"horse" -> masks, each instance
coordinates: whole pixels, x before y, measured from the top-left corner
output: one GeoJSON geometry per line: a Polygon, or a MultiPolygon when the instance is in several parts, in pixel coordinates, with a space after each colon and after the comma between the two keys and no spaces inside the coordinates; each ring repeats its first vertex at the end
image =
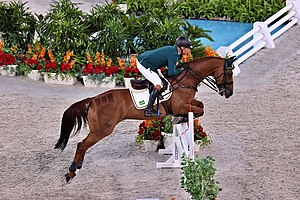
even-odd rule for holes
{"type": "MultiPolygon", "coordinates": [[[[118,123],[126,119],[134,119],[139,120],[152,119],[157,117],[145,117],[144,110],[139,110],[135,108],[128,89],[126,88],[121,88],[117,89],[112,89],[93,97],[90,97],[74,103],[64,111],[61,123],[61,129],[60,136],[54,148],[64,150],[73,131],[72,137],[80,131],[82,126],[88,124],[89,129],[89,133],[82,141],[78,143],[74,158],[67,174],[64,175],[68,183],[76,174],[76,169],[81,169],[86,151],[100,140],[111,134],[118,123]]],[[[229,58],[213,57],[203,57],[180,65],[181,72],[176,76],[166,78],[172,86],[172,97],[163,104],[159,102],[158,106],[162,116],[169,115],[182,115],[186,114],[190,111],[194,112],[196,118],[204,115],[204,107],[202,102],[195,99],[197,88],[204,79],[207,85],[226,98],[228,98],[233,95],[233,71],[234,67],[233,63],[235,59],[234,57],[229,58]]]]}

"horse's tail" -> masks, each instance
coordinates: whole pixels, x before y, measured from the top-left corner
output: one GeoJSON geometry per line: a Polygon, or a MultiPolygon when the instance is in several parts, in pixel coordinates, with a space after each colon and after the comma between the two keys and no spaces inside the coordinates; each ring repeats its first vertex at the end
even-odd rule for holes
{"type": "Polygon", "coordinates": [[[73,129],[74,129],[74,131],[72,136],[76,135],[80,130],[83,124],[86,125],[88,119],[87,118],[88,107],[90,102],[91,102],[92,98],[88,98],[83,100],[82,100],[71,105],[64,113],[62,118],[61,127],[60,137],[54,148],[64,150],[68,142],[71,133],[73,129]],[[77,126],[77,129],[75,129],[74,128],[77,126]]]}

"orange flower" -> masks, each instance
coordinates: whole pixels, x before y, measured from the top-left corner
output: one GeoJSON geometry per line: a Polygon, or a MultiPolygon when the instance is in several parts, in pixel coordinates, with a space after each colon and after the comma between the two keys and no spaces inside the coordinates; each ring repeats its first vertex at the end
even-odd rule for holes
{"type": "Polygon", "coordinates": [[[100,63],[101,59],[101,57],[99,56],[101,56],[99,52],[97,50],[96,55],[96,59],[97,63],[100,63]]]}
{"type": "Polygon", "coordinates": [[[136,59],[137,61],[136,55],[133,55],[130,60],[131,65],[135,70],[137,68],[136,63],[136,59]]]}
{"type": "Polygon", "coordinates": [[[146,126],[148,129],[149,125],[149,121],[151,120],[144,120],[145,124],[145,128],[146,126]]]}
{"type": "Polygon", "coordinates": [[[2,51],[4,45],[4,41],[0,39],[0,51],[2,51]]]}
{"type": "Polygon", "coordinates": [[[42,48],[42,50],[39,56],[39,58],[43,58],[45,54],[46,50],[45,48],[42,48]]]}
{"type": "Polygon", "coordinates": [[[87,53],[87,57],[88,63],[93,63],[93,61],[89,53],[87,53]]]}
{"type": "Polygon", "coordinates": [[[13,54],[17,49],[17,45],[14,45],[11,50],[13,54]]]}
{"type": "Polygon", "coordinates": [[[70,59],[73,54],[73,51],[69,52],[71,51],[67,51],[65,56],[64,57],[64,62],[67,63],[68,63],[70,59]]]}
{"type": "Polygon", "coordinates": [[[33,60],[37,60],[37,56],[38,58],[37,54],[34,54],[32,57],[33,60]]]}
{"type": "Polygon", "coordinates": [[[101,58],[101,63],[100,63],[103,67],[105,64],[105,55],[102,51],[101,58]]]}
{"type": "Polygon", "coordinates": [[[41,48],[40,45],[41,44],[37,44],[35,48],[36,49],[34,50],[39,52],[41,48]]]}
{"type": "Polygon", "coordinates": [[[182,61],[185,62],[189,62],[191,57],[191,52],[188,52],[188,54],[182,56],[182,61]]]}
{"type": "Polygon", "coordinates": [[[200,122],[199,118],[195,118],[194,120],[194,124],[199,124],[200,122]]]}
{"type": "Polygon", "coordinates": [[[117,59],[119,65],[121,69],[124,69],[125,68],[125,64],[121,59],[119,56],[117,59]]]}
{"type": "Polygon", "coordinates": [[[28,53],[31,53],[32,52],[32,48],[31,45],[28,45],[28,53]]]}
{"type": "Polygon", "coordinates": [[[110,57],[109,60],[108,60],[106,65],[107,67],[111,67],[112,61],[112,59],[110,57]]]}
{"type": "Polygon", "coordinates": [[[71,66],[73,66],[75,64],[76,60],[74,59],[75,60],[71,60],[69,64],[71,66]]]}
{"type": "Polygon", "coordinates": [[[213,49],[209,46],[208,45],[205,49],[204,47],[204,52],[206,56],[211,57],[217,56],[217,52],[212,50],[213,49]]]}
{"type": "Polygon", "coordinates": [[[48,50],[48,54],[51,62],[54,62],[55,60],[55,58],[52,52],[52,50],[48,50]]]}

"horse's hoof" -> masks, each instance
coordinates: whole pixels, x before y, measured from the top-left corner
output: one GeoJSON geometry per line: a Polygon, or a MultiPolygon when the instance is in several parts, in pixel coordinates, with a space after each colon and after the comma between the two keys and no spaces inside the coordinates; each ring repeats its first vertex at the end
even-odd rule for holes
{"type": "Polygon", "coordinates": [[[71,176],[68,172],[66,175],[65,173],[66,182],[69,183],[70,183],[71,179],[75,177],[76,174],[73,175],[75,176],[71,176]]]}

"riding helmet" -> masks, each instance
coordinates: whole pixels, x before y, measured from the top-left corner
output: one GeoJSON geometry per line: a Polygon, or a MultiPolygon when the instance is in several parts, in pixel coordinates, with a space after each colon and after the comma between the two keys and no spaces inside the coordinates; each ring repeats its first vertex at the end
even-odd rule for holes
{"type": "Polygon", "coordinates": [[[191,41],[187,37],[181,36],[179,36],[176,40],[175,45],[178,47],[180,47],[191,48],[189,49],[193,48],[192,45],[191,41]]]}

